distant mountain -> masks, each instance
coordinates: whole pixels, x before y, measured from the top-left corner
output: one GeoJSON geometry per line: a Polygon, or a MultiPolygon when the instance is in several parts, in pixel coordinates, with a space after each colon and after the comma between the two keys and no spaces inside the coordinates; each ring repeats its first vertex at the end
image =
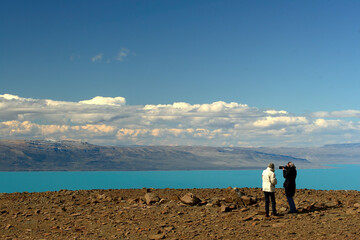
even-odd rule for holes
{"type": "Polygon", "coordinates": [[[135,171],[158,170],[215,170],[238,169],[248,169],[265,168],[269,162],[273,162],[277,165],[281,165],[286,164],[289,160],[295,162],[297,166],[308,167],[312,164],[305,157],[295,157],[288,153],[279,153],[268,151],[270,149],[248,148],[212,147],[190,146],[139,146],[127,147],[99,146],[83,142],[68,141],[24,140],[0,140],[0,171],[135,171]]]}
{"type": "Polygon", "coordinates": [[[337,144],[325,145],[322,147],[298,148],[258,148],[263,152],[283,155],[287,155],[291,156],[295,158],[304,158],[316,165],[333,164],[360,164],[360,143],[352,143],[348,144],[337,144]]]}
{"type": "Polygon", "coordinates": [[[355,149],[360,148],[360,143],[351,143],[347,144],[332,144],[324,145],[323,148],[347,148],[345,149],[353,148],[355,149]]]}

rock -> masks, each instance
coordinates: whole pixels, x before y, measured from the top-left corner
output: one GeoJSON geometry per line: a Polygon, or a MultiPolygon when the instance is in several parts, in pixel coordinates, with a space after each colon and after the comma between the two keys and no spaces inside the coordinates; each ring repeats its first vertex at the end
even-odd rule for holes
{"type": "Polygon", "coordinates": [[[160,201],[160,199],[156,194],[149,192],[148,191],[145,195],[145,200],[147,205],[151,205],[152,204],[160,201]]]}
{"type": "Polygon", "coordinates": [[[5,230],[7,230],[11,228],[13,226],[10,224],[8,224],[5,226],[5,230]]]}
{"type": "Polygon", "coordinates": [[[56,209],[56,212],[59,213],[65,212],[68,210],[64,207],[60,207],[56,209]]]}
{"type": "Polygon", "coordinates": [[[241,199],[245,205],[251,205],[255,203],[256,203],[256,199],[253,198],[248,196],[241,196],[241,199]]]}
{"type": "Polygon", "coordinates": [[[233,187],[233,191],[240,197],[244,196],[245,194],[243,192],[242,193],[240,189],[235,187],[234,189],[233,187]]]}
{"type": "Polygon", "coordinates": [[[141,200],[138,198],[130,198],[132,199],[128,199],[127,202],[129,204],[134,204],[139,202],[141,200]]]}
{"type": "Polygon", "coordinates": [[[355,203],[353,206],[356,208],[360,208],[360,203],[355,203]]]}
{"type": "Polygon", "coordinates": [[[316,203],[316,202],[312,204],[305,207],[303,208],[306,210],[310,210],[314,209],[314,207],[316,203]]]}
{"type": "Polygon", "coordinates": [[[164,227],[164,230],[167,232],[169,232],[175,228],[172,226],[168,226],[170,227],[164,227]]]}
{"type": "Polygon", "coordinates": [[[231,203],[236,202],[237,198],[238,197],[234,197],[228,196],[226,197],[225,197],[224,201],[227,203],[231,203]]]}
{"type": "Polygon", "coordinates": [[[346,214],[353,215],[358,214],[358,211],[356,209],[350,208],[346,210],[346,214]]]}
{"type": "Polygon", "coordinates": [[[254,214],[252,214],[245,217],[239,220],[242,221],[247,221],[251,220],[255,215],[256,217],[256,213],[254,214]]]}
{"type": "Polygon", "coordinates": [[[177,201],[181,199],[177,196],[175,195],[173,195],[168,198],[168,199],[173,201],[177,201]]]}
{"type": "Polygon", "coordinates": [[[336,207],[342,204],[341,201],[337,200],[330,202],[325,205],[328,207],[336,207]]]}
{"type": "Polygon", "coordinates": [[[185,204],[190,205],[192,206],[197,204],[201,202],[201,200],[197,197],[191,193],[187,193],[187,194],[180,198],[181,199],[179,200],[185,204]]]}
{"type": "Polygon", "coordinates": [[[154,240],[163,239],[165,236],[165,234],[163,233],[159,234],[153,234],[148,236],[150,240],[154,240]]]}
{"type": "Polygon", "coordinates": [[[233,210],[237,208],[235,204],[232,204],[228,206],[230,210],[233,210]]]}
{"type": "Polygon", "coordinates": [[[286,224],[284,223],[274,223],[272,226],[272,227],[277,228],[284,228],[285,229],[286,228],[286,224]]]}
{"type": "Polygon", "coordinates": [[[0,213],[1,214],[7,214],[9,212],[5,210],[1,210],[0,213]]]}
{"type": "Polygon", "coordinates": [[[228,206],[224,205],[221,205],[220,210],[222,212],[230,212],[231,210],[228,206]]]}
{"type": "Polygon", "coordinates": [[[169,212],[169,208],[167,207],[165,207],[162,211],[161,213],[164,214],[168,214],[169,212]]]}
{"type": "Polygon", "coordinates": [[[240,211],[241,212],[249,211],[249,208],[241,208],[240,211]]]}
{"type": "Polygon", "coordinates": [[[286,207],[282,207],[278,210],[281,212],[286,212],[287,210],[287,208],[286,207]]]}
{"type": "Polygon", "coordinates": [[[211,204],[214,206],[216,206],[220,207],[221,205],[221,200],[219,199],[214,199],[216,200],[212,200],[211,204]]]}

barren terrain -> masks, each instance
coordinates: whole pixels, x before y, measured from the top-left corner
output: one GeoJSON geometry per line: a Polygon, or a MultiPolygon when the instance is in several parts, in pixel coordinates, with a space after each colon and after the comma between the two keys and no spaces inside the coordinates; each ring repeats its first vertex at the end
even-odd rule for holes
{"type": "Polygon", "coordinates": [[[356,191],[325,191],[302,189],[298,190],[294,198],[300,213],[294,214],[288,214],[288,206],[282,189],[277,189],[276,196],[279,215],[265,218],[263,192],[258,188],[248,188],[236,189],[230,188],[224,189],[135,189],[70,191],[66,190],[56,192],[0,194],[0,239],[360,239],[360,193],[356,191]]]}

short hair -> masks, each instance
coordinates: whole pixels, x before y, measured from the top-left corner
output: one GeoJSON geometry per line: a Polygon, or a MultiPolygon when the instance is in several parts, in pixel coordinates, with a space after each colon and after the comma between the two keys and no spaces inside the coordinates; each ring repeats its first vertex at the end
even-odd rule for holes
{"type": "Polygon", "coordinates": [[[294,167],[294,163],[290,161],[288,163],[290,167],[294,167]]]}
{"type": "Polygon", "coordinates": [[[273,163],[269,163],[268,166],[269,168],[274,169],[274,164],[273,163]]]}

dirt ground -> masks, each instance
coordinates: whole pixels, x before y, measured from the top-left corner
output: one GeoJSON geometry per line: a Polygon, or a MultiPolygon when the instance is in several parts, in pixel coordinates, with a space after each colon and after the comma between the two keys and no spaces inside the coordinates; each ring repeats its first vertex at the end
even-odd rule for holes
{"type": "Polygon", "coordinates": [[[61,191],[53,192],[0,194],[0,239],[137,239],[360,239],[360,191],[324,191],[305,189],[298,190],[294,199],[299,211],[297,214],[288,214],[288,205],[282,189],[276,189],[277,210],[280,216],[265,217],[263,192],[258,188],[247,188],[235,189],[230,187],[226,189],[138,189],[61,191]]]}

